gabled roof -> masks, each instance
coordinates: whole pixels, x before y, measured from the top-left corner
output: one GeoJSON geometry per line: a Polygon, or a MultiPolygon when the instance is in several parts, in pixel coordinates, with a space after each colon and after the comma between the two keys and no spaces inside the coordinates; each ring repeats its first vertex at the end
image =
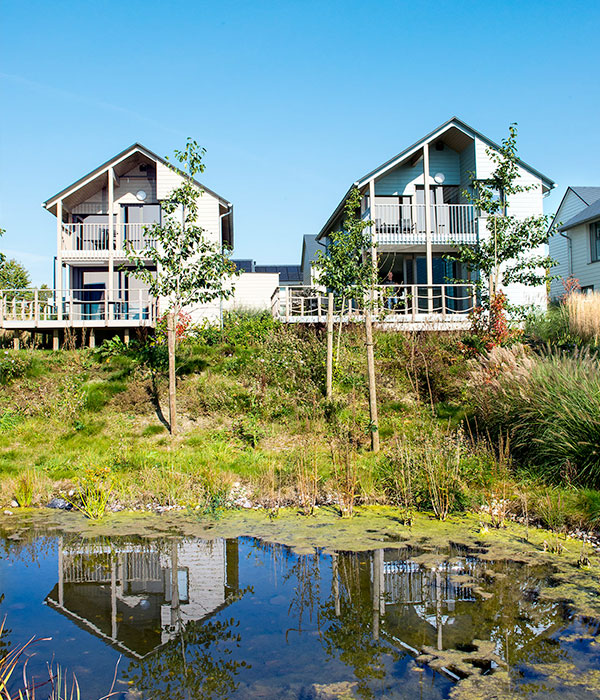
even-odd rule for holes
{"type": "MultiPolygon", "coordinates": [[[[44,202],[42,206],[49,210],[56,205],[58,200],[67,196],[92,181],[97,177],[107,171],[109,167],[114,166],[125,160],[136,152],[141,153],[150,159],[160,163],[174,170],[184,177],[184,172],[174,166],[165,159],[148,149],[140,143],[136,142],[93,170],[59,192],[44,202]]],[[[208,188],[198,181],[194,179],[194,183],[202,189],[215,197],[225,206],[231,206],[230,202],[208,188]]]]}
{"type": "Polygon", "coordinates": [[[567,189],[571,189],[578,196],[588,205],[590,205],[597,201],[600,197],[600,187],[588,186],[571,186],[567,189]]]}
{"type": "Polygon", "coordinates": [[[600,218],[600,197],[592,204],[584,209],[565,223],[564,225],[559,228],[559,231],[563,231],[574,227],[578,225],[590,222],[600,218]]]}
{"type": "MultiPolygon", "coordinates": [[[[500,149],[500,144],[496,143],[455,116],[450,119],[404,150],[353,183],[317,236],[318,239],[330,232],[329,228],[341,212],[348,196],[353,187],[363,188],[369,181],[382,175],[396,166],[419,150],[426,144],[433,141],[449,130],[453,128],[464,134],[471,139],[478,138],[493,149],[500,149]]],[[[555,182],[547,177],[537,170],[520,159],[516,159],[519,165],[540,179],[548,191],[554,188],[555,182]]]]}

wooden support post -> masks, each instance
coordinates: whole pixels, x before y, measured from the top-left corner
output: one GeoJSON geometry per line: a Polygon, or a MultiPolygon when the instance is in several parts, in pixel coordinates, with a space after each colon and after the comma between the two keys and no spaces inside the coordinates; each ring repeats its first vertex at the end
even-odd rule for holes
{"type": "Polygon", "coordinates": [[[129,328],[125,328],[124,331],[124,343],[127,345],[129,345],[130,341],[130,332],[129,328]]]}
{"type": "MultiPolygon", "coordinates": [[[[375,300],[374,295],[374,286],[377,282],[378,268],[377,253],[375,245],[375,223],[371,227],[371,263],[373,267],[373,281],[365,307],[365,333],[369,394],[370,420],[371,446],[373,452],[378,453],[380,445],[378,422],[378,415],[373,337],[372,324],[372,313],[375,300]]],[[[371,213],[373,216],[375,204],[375,187],[373,179],[369,183],[369,193],[371,213]]]]}
{"type": "Polygon", "coordinates": [[[20,348],[20,340],[19,336],[15,335],[13,338],[13,349],[15,350],[19,350],[20,348]]]}
{"type": "Polygon", "coordinates": [[[62,299],[63,280],[62,253],[63,244],[62,240],[63,212],[62,198],[57,203],[57,209],[56,213],[57,221],[57,240],[56,283],[56,290],[55,290],[57,309],[57,316],[58,320],[62,320],[63,316],[62,299]]]}
{"type": "Polygon", "coordinates": [[[114,219],[114,170],[110,166],[107,173],[108,177],[108,220],[109,224],[108,231],[108,284],[107,288],[108,292],[108,305],[107,310],[109,314],[105,314],[105,324],[109,318],[112,318],[114,297],[114,252],[115,242],[114,219]]]}
{"type": "Polygon", "coordinates": [[[95,348],[95,330],[94,328],[90,328],[89,333],[89,346],[92,350],[93,349],[95,348]]]}
{"type": "Polygon", "coordinates": [[[328,400],[332,400],[333,362],[333,322],[334,300],[333,292],[328,292],[328,298],[327,321],[327,346],[326,369],[326,395],[328,400]]]}
{"type": "Polygon", "coordinates": [[[431,201],[429,183],[430,174],[429,159],[429,145],[428,143],[423,146],[423,163],[424,185],[425,224],[426,232],[426,262],[428,293],[428,313],[432,313],[432,295],[433,275],[432,252],[432,230],[431,201]]]}
{"type": "Polygon", "coordinates": [[[54,328],[53,333],[53,350],[57,352],[60,348],[59,339],[59,330],[54,328]]]}

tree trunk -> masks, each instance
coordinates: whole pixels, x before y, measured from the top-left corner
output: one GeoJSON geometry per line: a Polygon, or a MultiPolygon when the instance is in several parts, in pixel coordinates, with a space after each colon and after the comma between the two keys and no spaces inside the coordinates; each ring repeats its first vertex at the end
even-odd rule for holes
{"type": "Polygon", "coordinates": [[[345,301],[345,297],[342,297],[342,303],[341,307],[340,314],[338,329],[337,343],[336,352],[336,363],[339,364],[340,354],[341,338],[343,321],[344,315],[345,301]]]}
{"type": "Polygon", "coordinates": [[[374,353],[372,323],[372,311],[368,303],[365,309],[365,329],[367,356],[367,364],[369,391],[369,400],[371,427],[371,444],[373,453],[377,453],[380,447],[379,440],[378,415],[376,390],[375,371],[374,353]]]}
{"type": "Polygon", "coordinates": [[[170,434],[175,435],[177,428],[176,401],[176,375],[175,358],[176,336],[176,314],[169,311],[168,318],[167,329],[169,377],[169,424],[170,434]]]}
{"type": "Polygon", "coordinates": [[[333,320],[334,300],[333,293],[329,291],[328,296],[327,323],[327,346],[326,369],[326,396],[328,400],[332,400],[333,388],[333,335],[334,331],[333,326],[333,320]]]}

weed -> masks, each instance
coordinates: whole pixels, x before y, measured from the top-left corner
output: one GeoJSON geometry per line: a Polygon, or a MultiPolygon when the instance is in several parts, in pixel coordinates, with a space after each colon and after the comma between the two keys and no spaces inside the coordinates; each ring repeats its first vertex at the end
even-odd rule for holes
{"type": "Polygon", "coordinates": [[[35,472],[31,469],[26,469],[18,478],[14,494],[15,498],[21,507],[30,507],[33,500],[35,484],[35,472]]]}

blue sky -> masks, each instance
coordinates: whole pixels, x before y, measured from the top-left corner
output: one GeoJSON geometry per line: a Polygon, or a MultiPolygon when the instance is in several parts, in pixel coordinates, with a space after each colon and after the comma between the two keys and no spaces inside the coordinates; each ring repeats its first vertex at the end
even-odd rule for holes
{"type": "Polygon", "coordinates": [[[262,263],[299,263],[302,233],[317,233],[351,182],[455,114],[496,141],[505,136],[509,122],[518,122],[520,156],[557,182],[557,189],[546,201],[548,212],[554,211],[567,185],[600,185],[598,33],[600,2],[495,2],[354,0],[209,2],[201,0],[76,2],[4,0],[0,30],[0,226],[8,230],[0,247],[30,268],[34,283],[52,282],[52,261],[56,243],[54,219],[39,203],[137,140],[164,156],[192,136],[207,148],[205,184],[235,203],[236,257],[251,257],[262,263]]]}

